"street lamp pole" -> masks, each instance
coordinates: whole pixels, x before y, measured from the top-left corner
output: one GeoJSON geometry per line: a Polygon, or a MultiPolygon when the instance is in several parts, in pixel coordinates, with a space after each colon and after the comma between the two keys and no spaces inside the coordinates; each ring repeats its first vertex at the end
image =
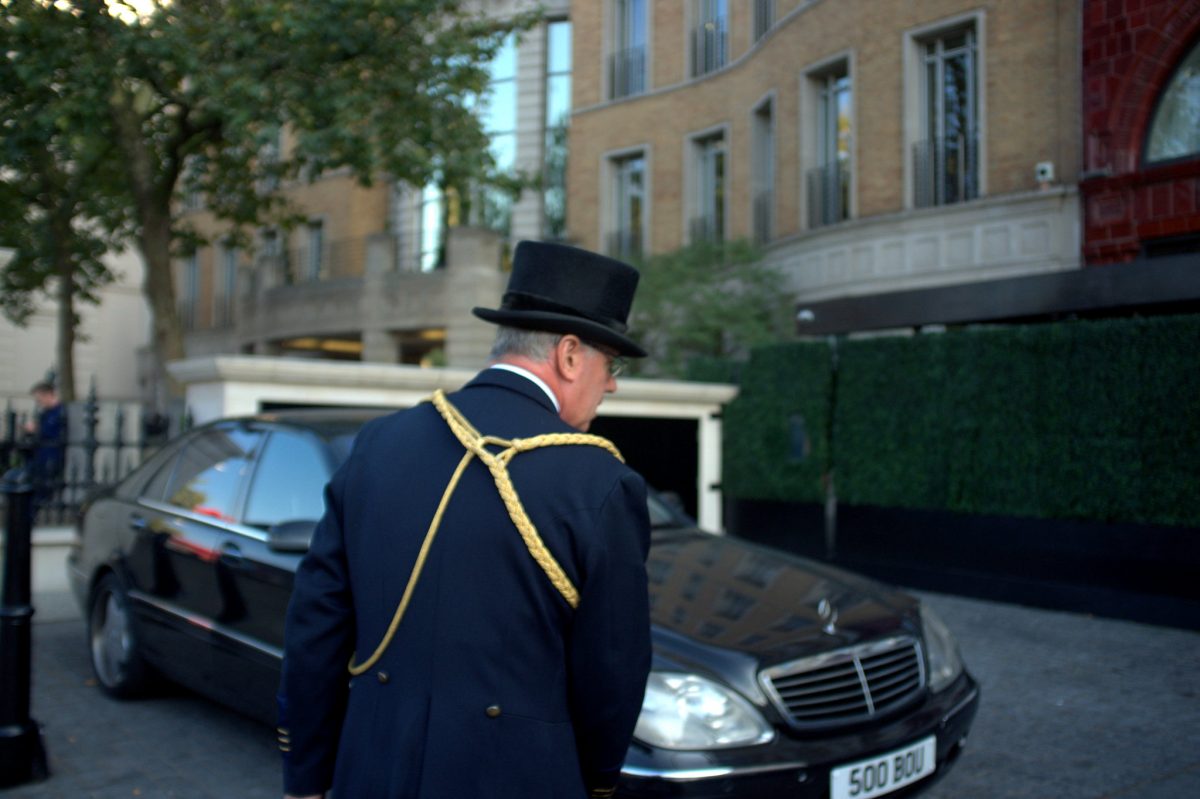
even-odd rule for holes
{"type": "Polygon", "coordinates": [[[0,490],[5,496],[7,512],[2,602],[0,606],[0,789],[44,778],[49,774],[39,726],[30,716],[31,662],[31,622],[34,611],[31,602],[31,583],[32,487],[27,466],[8,470],[0,484],[0,490]]]}

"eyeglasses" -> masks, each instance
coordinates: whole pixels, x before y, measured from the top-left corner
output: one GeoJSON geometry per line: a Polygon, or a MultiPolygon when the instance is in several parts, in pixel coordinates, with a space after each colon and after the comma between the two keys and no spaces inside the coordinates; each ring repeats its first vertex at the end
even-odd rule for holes
{"type": "Polygon", "coordinates": [[[610,348],[589,342],[585,342],[587,346],[606,357],[607,361],[607,369],[610,376],[614,378],[618,377],[626,371],[628,364],[628,360],[610,348]]]}

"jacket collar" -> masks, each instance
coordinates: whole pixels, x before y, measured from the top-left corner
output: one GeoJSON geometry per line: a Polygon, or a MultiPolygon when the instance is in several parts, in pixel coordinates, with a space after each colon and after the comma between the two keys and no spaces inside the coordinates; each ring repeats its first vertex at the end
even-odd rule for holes
{"type": "Polygon", "coordinates": [[[551,400],[542,389],[531,380],[519,374],[507,370],[487,368],[478,373],[464,388],[483,387],[498,387],[513,391],[535,402],[557,417],[558,413],[551,400]]]}

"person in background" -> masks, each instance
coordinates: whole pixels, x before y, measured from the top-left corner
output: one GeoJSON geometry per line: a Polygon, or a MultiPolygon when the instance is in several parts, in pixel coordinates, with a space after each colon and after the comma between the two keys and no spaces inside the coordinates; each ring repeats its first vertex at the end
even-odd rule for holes
{"type": "Polygon", "coordinates": [[[44,381],[34,385],[31,391],[37,410],[36,418],[26,422],[26,432],[34,436],[36,440],[32,463],[32,477],[34,485],[33,505],[35,513],[49,501],[60,488],[65,461],[64,454],[66,439],[66,418],[55,385],[44,381]]]}

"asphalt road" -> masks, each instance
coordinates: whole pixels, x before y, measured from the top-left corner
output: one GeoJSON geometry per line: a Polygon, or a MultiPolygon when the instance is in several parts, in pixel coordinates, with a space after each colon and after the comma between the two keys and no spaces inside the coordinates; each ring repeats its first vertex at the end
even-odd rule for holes
{"type": "MultiPolygon", "coordinates": [[[[925,595],[959,637],[969,667],[982,684],[982,705],[965,752],[950,772],[921,796],[930,799],[1191,799],[1200,798],[1200,633],[937,595],[925,595]]],[[[103,696],[92,680],[83,641],[83,625],[65,597],[42,596],[35,625],[33,716],[42,724],[52,772],[49,780],[0,792],[2,799],[173,797],[181,799],[280,797],[274,731],[181,690],[136,702],[118,703],[103,696]]]]}

